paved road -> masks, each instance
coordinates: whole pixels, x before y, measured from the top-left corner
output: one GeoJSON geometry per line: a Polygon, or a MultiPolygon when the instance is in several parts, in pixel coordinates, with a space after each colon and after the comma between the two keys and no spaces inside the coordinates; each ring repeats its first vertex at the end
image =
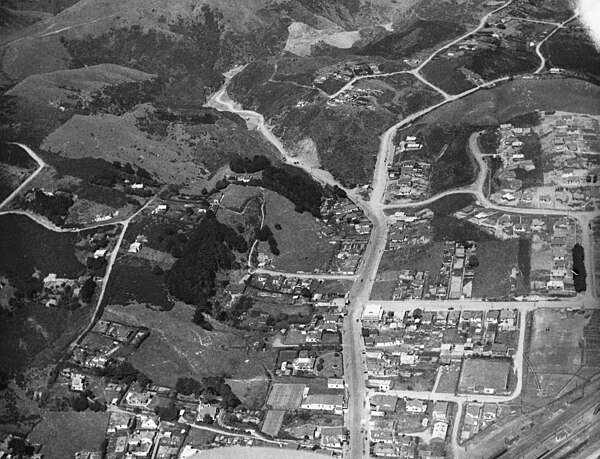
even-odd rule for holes
{"type": "Polygon", "coordinates": [[[0,209],[5,207],[30,184],[30,182],[36,178],[46,165],[44,161],[30,148],[24,144],[20,143],[11,143],[9,144],[17,145],[23,149],[37,162],[38,166],[36,170],[20,185],[6,198],[0,203],[0,209]]]}
{"type": "MultiPolygon", "coordinates": [[[[566,24],[577,18],[579,16],[579,12],[576,12],[574,15],[562,23],[556,24],[556,28],[551,31],[548,35],[537,44],[535,50],[541,61],[540,65],[534,73],[537,74],[541,73],[545,69],[546,63],[546,59],[541,50],[542,45],[546,41],[559,30],[563,28],[566,24]]],[[[551,23],[545,23],[548,24],[553,24],[551,23]]]]}

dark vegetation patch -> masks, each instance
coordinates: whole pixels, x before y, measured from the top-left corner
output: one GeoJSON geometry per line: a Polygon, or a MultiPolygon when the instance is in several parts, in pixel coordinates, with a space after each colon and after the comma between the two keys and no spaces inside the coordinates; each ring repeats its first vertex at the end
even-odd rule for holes
{"type": "Polygon", "coordinates": [[[316,217],[320,217],[320,208],[324,190],[322,186],[312,178],[309,174],[302,170],[293,166],[285,165],[278,167],[272,166],[266,157],[257,155],[251,159],[237,158],[230,162],[230,167],[234,172],[241,173],[253,173],[262,171],[262,179],[252,179],[248,184],[250,186],[261,186],[276,192],[287,198],[294,203],[296,211],[301,213],[307,211],[316,217]]]}
{"type": "Polygon", "coordinates": [[[478,141],[479,145],[481,149],[484,154],[496,154],[498,149],[500,145],[500,136],[498,130],[494,128],[490,128],[492,129],[488,129],[479,136],[478,141]]]}
{"type": "Polygon", "coordinates": [[[536,54],[526,51],[526,44],[524,43],[510,49],[502,47],[497,43],[495,49],[488,49],[477,51],[468,57],[464,65],[465,67],[481,76],[485,80],[492,80],[506,76],[517,75],[534,71],[537,67],[539,63],[539,59],[536,54]]]}
{"type": "Polygon", "coordinates": [[[510,118],[507,122],[518,128],[529,128],[537,126],[541,123],[541,117],[539,111],[534,111],[526,113],[510,118]]]}
{"type": "Polygon", "coordinates": [[[74,310],[69,310],[61,308],[47,308],[25,300],[19,307],[10,312],[0,309],[0,363],[0,368],[10,373],[14,371],[24,370],[31,363],[34,358],[39,357],[40,363],[46,363],[53,362],[58,355],[78,334],[86,326],[90,316],[90,306],[84,306],[74,310]]]}
{"type": "Polygon", "coordinates": [[[345,186],[352,187],[358,184],[370,183],[375,164],[379,143],[379,137],[393,122],[394,118],[391,113],[379,110],[341,109],[329,109],[323,106],[312,106],[303,108],[293,108],[278,123],[276,134],[288,141],[297,142],[309,137],[316,143],[320,161],[323,168],[331,172],[333,176],[345,186]]]}
{"type": "Polygon", "coordinates": [[[444,21],[427,21],[417,20],[411,24],[407,24],[400,32],[395,32],[385,37],[378,41],[363,48],[359,53],[365,55],[371,55],[380,56],[391,59],[400,59],[430,48],[449,39],[459,36],[465,32],[464,26],[457,24],[444,21]]]}
{"type": "Polygon", "coordinates": [[[167,286],[171,294],[177,298],[189,304],[195,305],[198,314],[213,314],[213,305],[210,300],[216,293],[216,278],[218,272],[229,270],[237,266],[236,258],[233,251],[241,253],[248,251],[248,246],[244,238],[234,230],[216,220],[214,215],[210,210],[204,219],[188,234],[188,241],[184,244],[182,256],[175,263],[172,268],[166,275],[167,286]]]}
{"type": "Polygon", "coordinates": [[[24,149],[17,145],[4,143],[0,145],[0,163],[25,169],[34,168],[37,164],[24,149]]]}
{"type": "Polygon", "coordinates": [[[25,296],[30,296],[42,289],[42,279],[50,273],[55,273],[59,277],[76,278],[85,273],[85,268],[74,255],[75,245],[79,240],[79,236],[75,233],[59,233],[48,230],[23,215],[1,215],[0,220],[0,272],[9,278],[11,285],[15,286],[25,296]],[[38,277],[33,277],[37,269],[40,273],[38,277]]]}
{"type": "Polygon", "coordinates": [[[467,150],[470,135],[479,128],[473,126],[441,124],[417,125],[411,130],[423,144],[423,149],[415,152],[403,152],[402,160],[421,160],[426,159],[434,163],[430,179],[430,192],[436,193],[472,183],[476,177],[476,167],[467,150]],[[445,147],[443,155],[439,156],[445,147]]]}
{"type": "Polygon", "coordinates": [[[518,248],[518,266],[522,280],[517,287],[518,287],[516,294],[528,294],[530,290],[531,258],[532,242],[530,238],[520,238],[518,248]]]}
{"type": "Polygon", "coordinates": [[[475,275],[473,283],[473,297],[480,298],[493,298],[508,297],[511,292],[511,269],[517,264],[517,260],[519,248],[519,243],[515,240],[503,241],[488,241],[477,244],[477,253],[478,265],[475,269],[475,275]]]}
{"type": "Polygon", "coordinates": [[[58,192],[51,194],[47,194],[40,190],[36,189],[28,194],[17,203],[21,209],[30,210],[46,218],[56,225],[61,226],[65,221],[68,215],[69,209],[74,203],[73,199],[68,193],[58,192]]]}
{"type": "Polygon", "coordinates": [[[135,302],[157,307],[164,311],[172,309],[174,305],[172,300],[169,296],[167,288],[164,282],[164,274],[156,274],[150,261],[141,258],[125,256],[118,260],[115,264],[107,287],[106,304],[112,304],[125,305],[135,302]]]}
{"type": "Polygon", "coordinates": [[[591,41],[589,37],[589,32],[581,26],[571,27],[560,30],[542,45],[542,51],[548,59],[548,66],[555,67],[580,72],[592,78],[596,83],[600,83],[600,53],[591,41]]]}
{"type": "MultiPolygon", "coordinates": [[[[150,248],[164,252],[180,255],[182,252],[184,244],[189,240],[187,235],[188,229],[181,221],[164,218],[159,216],[154,218],[146,218],[136,219],[129,225],[125,239],[129,243],[133,243],[138,235],[142,235],[146,237],[147,241],[144,245],[150,248]]],[[[198,217],[199,222],[203,217],[198,217]]]]}
{"type": "Polygon", "coordinates": [[[572,250],[573,264],[573,269],[572,267],[573,274],[574,288],[577,293],[586,291],[587,286],[586,277],[587,275],[585,265],[585,257],[584,248],[579,244],[575,244],[572,250]]]}
{"type": "Polygon", "coordinates": [[[428,80],[450,94],[456,95],[466,91],[475,87],[475,85],[467,79],[463,73],[457,69],[461,66],[456,60],[444,59],[434,59],[423,68],[422,73],[428,80]]]}

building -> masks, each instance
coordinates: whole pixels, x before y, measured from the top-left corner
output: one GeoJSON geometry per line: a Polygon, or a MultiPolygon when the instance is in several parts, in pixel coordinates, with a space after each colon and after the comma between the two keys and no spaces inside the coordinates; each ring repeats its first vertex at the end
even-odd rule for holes
{"type": "Polygon", "coordinates": [[[331,411],[338,412],[341,414],[343,406],[343,395],[319,394],[315,394],[313,395],[308,395],[303,401],[301,405],[302,409],[310,410],[327,411],[331,411]]]}
{"type": "Polygon", "coordinates": [[[507,360],[483,359],[468,359],[464,361],[459,381],[458,392],[471,393],[496,394],[501,395],[508,393],[508,381],[511,368],[511,363],[507,360]]]}
{"type": "Polygon", "coordinates": [[[427,406],[423,401],[419,400],[407,400],[406,403],[406,411],[412,413],[424,413],[426,410],[427,406]]]}
{"type": "Polygon", "coordinates": [[[308,351],[301,351],[298,358],[293,361],[292,366],[295,371],[312,371],[315,362],[315,358],[308,356],[308,351]]]}
{"type": "Polygon", "coordinates": [[[398,397],[393,395],[384,395],[378,394],[371,397],[370,404],[375,407],[377,411],[380,411],[386,413],[392,413],[396,411],[398,401],[398,397]]]}
{"type": "Polygon", "coordinates": [[[433,426],[431,439],[432,441],[436,440],[445,441],[447,434],[448,428],[448,424],[445,422],[435,422],[433,426]]]}
{"type": "Polygon", "coordinates": [[[345,433],[343,427],[320,427],[320,442],[322,447],[328,447],[341,448],[343,443],[346,438],[345,433]]]}
{"type": "Polygon", "coordinates": [[[344,389],[345,386],[342,378],[329,378],[327,379],[328,389],[344,389]]]}
{"type": "Polygon", "coordinates": [[[448,406],[448,402],[441,401],[437,401],[434,405],[432,416],[433,421],[445,421],[447,416],[448,406]]]}
{"type": "Polygon", "coordinates": [[[378,324],[382,320],[384,312],[382,306],[377,304],[367,304],[363,312],[361,319],[364,324],[378,324]]]}

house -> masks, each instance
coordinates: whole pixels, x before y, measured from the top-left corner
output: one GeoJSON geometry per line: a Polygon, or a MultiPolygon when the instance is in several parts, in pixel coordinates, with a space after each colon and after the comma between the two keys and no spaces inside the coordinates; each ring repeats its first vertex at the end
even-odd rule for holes
{"type": "Polygon", "coordinates": [[[498,410],[498,405],[488,403],[483,405],[483,418],[486,422],[490,422],[496,419],[498,410]]]}
{"type": "Polygon", "coordinates": [[[131,185],[131,188],[134,189],[142,189],[144,188],[144,184],[142,183],[135,183],[131,185]]]}
{"type": "Polygon", "coordinates": [[[412,413],[423,413],[426,411],[427,405],[420,400],[407,400],[406,403],[406,411],[412,413]]]}
{"type": "Polygon", "coordinates": [[[298,358],[294,359],[292,366],[295,371],[312,371],[315,362],[315,358],[308,356],[308,351],[301,351],[298,358]]]}
{"type": "Polygon", "coordinates": [[[73,391],[79,391],[81,392],[85,390],[86,380],[85,376],[80,374],[73,373],[71,376],[71,380],[70,389],[73,391]]]}
{"type": "Polygon", "coordinates": [[[156,415],[137,414],[137,421],[138,428],[145,430],[157,430],[159,426],[160,422],[160,418],[156,415]]]}
{"type": "Polygon", "coordinates": [[[321,427],[320,432],[320,442],[322,447],[328,447],[341,448],[343,443],[346,438],[343,427],[321,427]]]}
{"type": "Polygon", "coordinates": [[[303,401],[300,408],[307,410],[330,411],[338,412],[341,414],[343,406],[343,395],[319,394],[315,394],[313,395],[308,395],[303,401]]]}
{"type": "Polygon", "coordinates": [[[137,242],[134,242],[129,246],[128,251],[130,253],[138,253],[141,249],[141,243],[136,241],[137,242]]]}
{"type": "Polygon", "coordinates": [[[386,413],[392,413],[396,411],[398,401],[398,397],[393,395],[386,395],[378,394],[371,397],[370,404],[375,407],[377,411],[380,411],[386,413]]]}
{"type": "Polygon", "coordinates": [[[207,416],[214,420],[216,419],[217,411],[217,406],[204,403],[200,402],[197,408],[197,421],[204,421],[207,416]]]}
{"type": "Polygon", "coordinates": [[[107,430],[108,433],[114,433],[118,431],[125,430],[132,430],[134,426],[135,422],[135,416],[122,412],[110,412],[107,430]]]}
{"type": "Polygon", "coordinates": [[[448,424],[445,422],[435,422],[433,425],[431,440],[433,441],[436,440],[445,441],[447,434],[448,428],[448,424]]]}
{"type": "Polygon", "coordinates": [[[345,386],[342,378],[329,378],[327,379],[328,389],[344,389],[345,386]]]}
{"type": "Polygon", "coordinates": [[[434,405],[432,416],[433,421],[445,421],[447,416],[448,408],[448,402],[441,401],[437,401],[434,405]]]}
{"type": "Polygon", "coordinates": [[[99,249],[95,251],[93,255],[93,258],[97,259],[101,258],[105,258],[107,253],[107,249],[99,249]]]}
{"type": "Polygon", "coordinates": [[[381,305],[373,304],[367,304],[363,312],[361,319],[364,324],[378,324],[382,320],[384,312],[381,305]]]}
{"type": "Polygon", "coordinates": [[[499,329],[504,330],[511,331],[516,329],[517,315],[517,311],[508,309],[504,309],[500,311],[499,322],[499,329]]]}
{"type": "Polygon", "coordinates": [[[136,433],[130,436],[128,440],[128,451],[133,457],[138,458],[149,458],[153,445],[156,432],[150,431],[136,431],[136,433]]]}
{"type": "Polygon", "coordinates": [[[367,386],[371,388],[373,388],[379,391],[389,391],[391,387],[391,380],[389,379],[375,379],[369,378],[367,382],[367,386]]]}
{"type": "Polygon", "coordinates": [[[158,213],[165,212],[168,210],[168,206],[165,204],[159,204],[152,212],[152,214],[156,214],[158,213]]]}

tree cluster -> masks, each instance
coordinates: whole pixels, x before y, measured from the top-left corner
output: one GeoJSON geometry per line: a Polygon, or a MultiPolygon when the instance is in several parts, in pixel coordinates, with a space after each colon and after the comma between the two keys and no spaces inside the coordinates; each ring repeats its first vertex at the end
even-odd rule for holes
{"type": "Polygon", "coordinates": [[[68,194],[59,192],[52,194],[47,194],[40,190],[35,190],[31,199],[24,199],[21,203],[21,207],[27,210],[31,210],[45,217],[56,225],[62,225],[66,219],[69,209],[74,203],[73,199],[68,194]]]}
{"type": "Polygon", "coordinates": [[[575,244],[572,250],[573,264],[572,270],[573,274],[574,287],[576,292],[581,292],[586,291],[587,286],[586,281],[586,271],[584,259],[584,248],[579,244],[575,244]]]}
{"type": "Polygon", "coordinates": [[[230,168],[233,172],[238,173],[255,173],[263,170],[271,164],[268,158],[263,155],[256,155],[252,158],[240,157],[233,158],[230,162],[230,168]]]}
{"type": "MultiPolygon", "coordinates": [[[[171,294],[186,303],[196,305],[199,314],[207,313],[212,315],[213,311],[212,305],[209,300],[215,293],[215,281],[217,272],[234,268],[236,264],[233,250],[242,253],[248,251],[248,246],[244,238],[231,228],[219,222],[213,213],[209,211],[201,222],[190,233],[182,251],[181,256],[166,275],[166,283],[171,294]]],[[[196,319],[201,323],[205,322],[203,316],[196,319]]]]}
{"type": "Polygon", "coordinates": [[[255,235],[258,240],[262,242],[268,242],[270,250],[273,255],[279,255],[280,253],[277,242],[269,226],[266,225],[261,228],[255,228],[255,235]]]}
{"type": "Polygon", "coordinates": [[[192,395],[199,396],[203,395],[207,397],[221,397],[221,407],[225,409],[233,409],[242,403],[232,391],[230,386],[225,381],[224,376],[212,376],[210,377],[203,377],[201,382],[189,377],[183,377],[178,379],[175,386],[175,390],[179,393],[185,395],[192,395]]]}

